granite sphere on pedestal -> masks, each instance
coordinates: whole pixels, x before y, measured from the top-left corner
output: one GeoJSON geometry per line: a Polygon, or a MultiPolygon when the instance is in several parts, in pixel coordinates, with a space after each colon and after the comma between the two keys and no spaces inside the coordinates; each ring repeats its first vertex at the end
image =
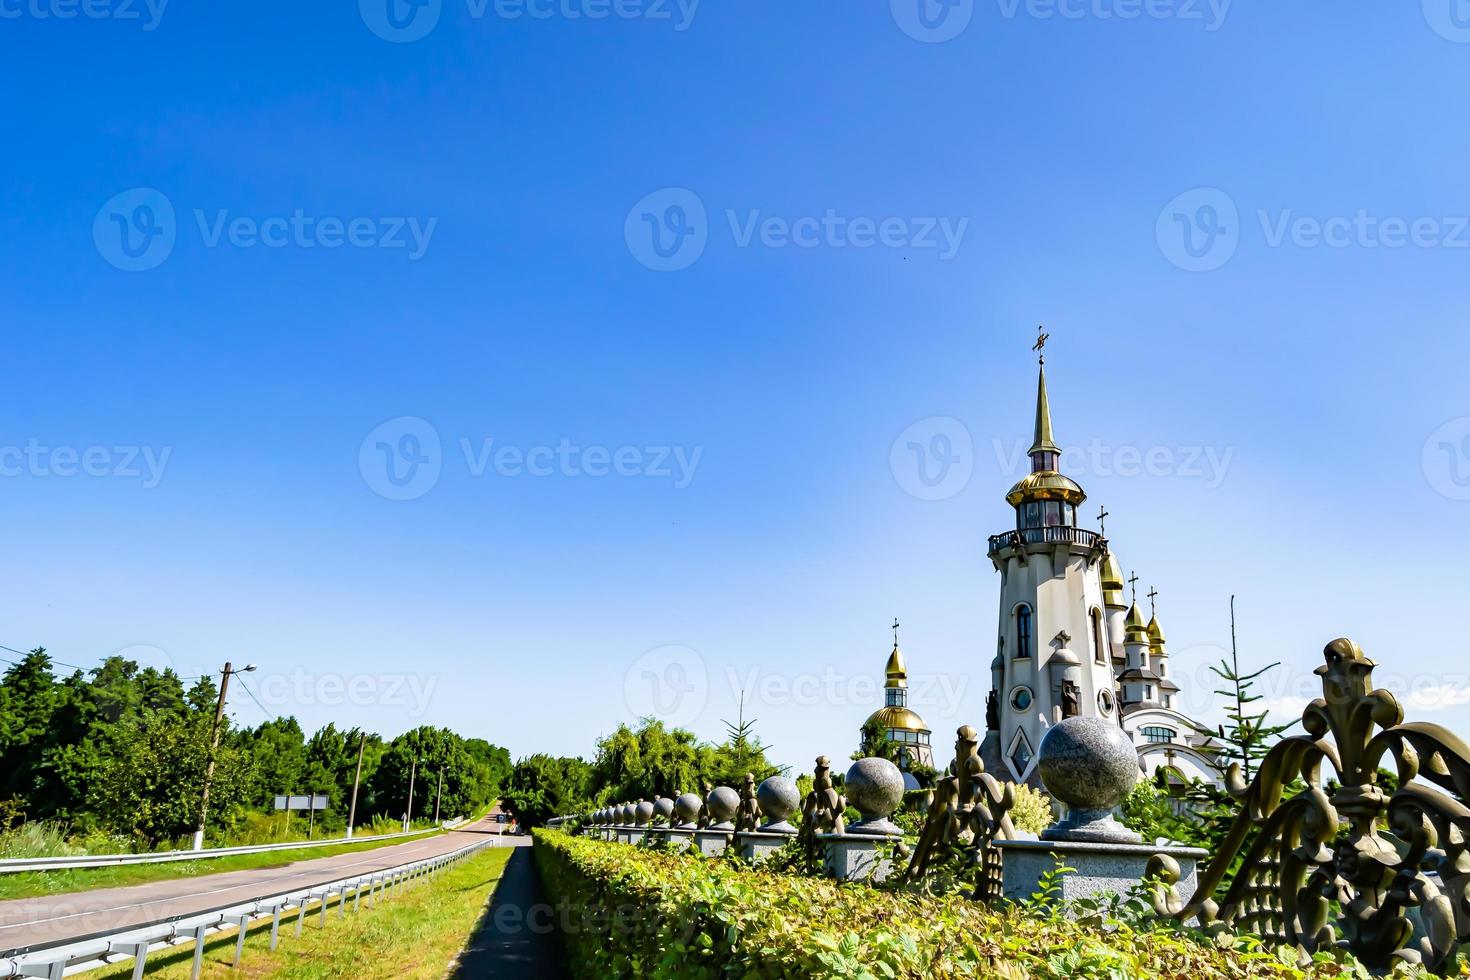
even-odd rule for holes
{"type": "Polygon", "coordinates": [[[703,807],[703,802],[698,795],[691,793],[685,793],[678,797],[675,803],[675,809],[678,829],[695,829],[700,811],[703,807]]]}
{"type": "Polygon", "coordinates": [[[675,808],[675,804],[673,800],[665,797],[661,797],[654,802],[655,819],[666,825],[671,823],[675,808]]]}
{"type": "Polygon", "coordinates": [[[710,819],[709,830],[724,831],[734,830],[733,819],[740,809],[740,795],[730,787],[719,786],[711,791],[705,803],[710,819]]]}
{"type": "Polygon", "coordinates": [[[651,821],[655,812],[655,808],[653,802],[641,801],[636,806],[634,812],[634,819],[635,825],[642,827],[647,826],[651,821]]]}
{"type": "Polygon", "coordinates": [[[1065,719],[1048,730],[1039,747],[1038,770],[1049,793],[1069,807],[1066,818],[1043,833],[1043,840],[1106,843],[1140,843],[1140,837],[1113,819],[1112,811],[1122,804],[1142,776],[1137,750],[1128,736],[1114,722],[1101,718],[1079,716],[1065,719]]]}
{"type": "Polygon", "coordinates": [[[760,832],[771,833],[794,834],[798,830],[788,822],[790,816],[800,808],[800,792],[795,782],[786,776],[773,776],[762,782],[757,790],[757,799],[763,814],[772,819],[760,828],[760,832]]]}
{"type": "Polygon", "coordinates": [[[903,799],[904,787],[903,773],[895,764],[883,758],[863,758],[854,763],[847,772],[843,790],[850,805],[859,810],[862,820],[848,828],[849,833],[862,835],[885,836],[901,835],[901,829],[888,818],[897,808],[903,799]]]}

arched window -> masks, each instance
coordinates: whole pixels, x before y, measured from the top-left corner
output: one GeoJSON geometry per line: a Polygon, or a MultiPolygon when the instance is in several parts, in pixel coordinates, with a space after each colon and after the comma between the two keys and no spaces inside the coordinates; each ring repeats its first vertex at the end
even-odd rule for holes
{"type": "Polygon", "coordinates": [[[1033,627],[1032,622],[1032,611],[1028,605],[1022,604],[1016,610],[1016,658],[1027,658],[1031,657],[1033,627]]]}
{"type": "Polygon", "coordinates": [[[1147,742],[1154,744],[1164,744],[1172,742],[1177,738],[1176,730],[1161,726],[1143,726],[1141,732],[1147,742]]]}
{"type": "Polygon", "coordinates": [[[1092,631],[1095,659],[1098,664],[1107,664],[1109,660],[1108,650],[1101,611],[1096,608],[1092,608],[1091,615],[1092,631]]]}

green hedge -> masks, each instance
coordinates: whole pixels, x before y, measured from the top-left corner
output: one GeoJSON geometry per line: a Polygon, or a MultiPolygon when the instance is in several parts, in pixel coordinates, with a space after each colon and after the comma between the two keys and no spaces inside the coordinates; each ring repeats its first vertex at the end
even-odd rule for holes
{"type": "Polygon", "coordinates": [[[1095,928],[1016,907],[995,911],[958,897],[938,898],[744,868],[730,861],[664,853],[549,831],[537,831],[535,852],[544,883],[560,913],[575,976],[589,978],[875,978],[1108,978],[1312,978],[1352,975],[1351,969],[1326,961],[1298,970],[1287,951],[1266,949],[1249,937],[1205,941],[1171,930],[1139,931],[1119,922],[1095,928]]]}

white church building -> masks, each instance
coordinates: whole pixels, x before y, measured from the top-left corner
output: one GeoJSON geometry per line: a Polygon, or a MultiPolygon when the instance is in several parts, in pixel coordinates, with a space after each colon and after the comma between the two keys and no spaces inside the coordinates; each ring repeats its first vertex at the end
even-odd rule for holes
{"type": "Polygon", "coordinates": [[[1038,390],[1034,442],[1030,449],[1031,471],[1005,495],[1015,512],[1015,528],[989,538],[988,555],[1001,577],[999,620],[982,757],[989,772],[1040,787],[1036,764],[1038,747],[1049,726],[1073,715],[1093,715],[1116,721],[1136,744],[1143,773],[1152,779],[1161,769],[1170,782],[1193,778],[1221,784],[1215,743],[1175,706],[1180,688],[1171,680],[1165,636],[1155,614],[1146,624],[1135,598],[1127,602],[1121,567],[1104,534],[1081,527],[1079,514],[1086,495],[1078,483],[1058,471],[1061,452],[1053,436],[1043,357],[1038,390]]]}

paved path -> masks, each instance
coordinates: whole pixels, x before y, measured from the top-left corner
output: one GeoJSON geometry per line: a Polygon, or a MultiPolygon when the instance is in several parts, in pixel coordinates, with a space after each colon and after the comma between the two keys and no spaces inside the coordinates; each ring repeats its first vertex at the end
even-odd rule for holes
{"type": "Polygon", "coordinates": [[[489,908],[451,974],[451,980],[565,980],[569,979],[561,937],[556,927],[556,919],[542,889],[529,839],[517,839],[517,848],[506,867],[489,908]]]}
{"type": "Polygon", "coordinates": [[[301,861],[282,866],[221,873],[60,895],[0,902],[0,956],[35,948],[80,940],[126,927],[141,926],[242,903],[263,895],[296,890],[359,874],[365,874],[456,850],[483,839],[496,825],[483,821],[443,835],[361,851],[301,861]]]}

